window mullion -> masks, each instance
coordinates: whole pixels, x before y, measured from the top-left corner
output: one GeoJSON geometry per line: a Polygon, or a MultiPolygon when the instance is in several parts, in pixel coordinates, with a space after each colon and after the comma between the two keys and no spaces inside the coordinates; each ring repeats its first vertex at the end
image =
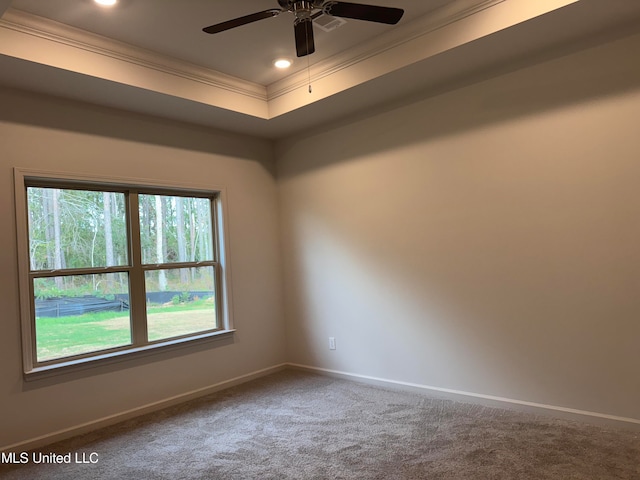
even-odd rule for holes
{"type": "Polygon", "coordinates": [[[15,195],[23,353],[25,378],[33,379],[114,361],[127,355],[144,355],[190,342],[198,342],[231,334],[229,278],[223,229],[224,212],[220,203],[225,198],[223,190],[181,185],[168,187],[134,179],[94,179],[87,176],[15,169],[15,195]],[[103,314],[103,310],[116,308],[105,301],[117,300],[125,301],[128,292],[129,312],[120,303],[117,313],[103,314]],[[61,230],[51,231],[51,212],[59,213],[54,222],[61,230]],[[57,251],[64,252],[64,263],[53,256],[57,251]],[[72,322],[55,320],[66,315],[74,317],[72,322]]]}
{"type": "Polygon", "coordinates": [[[56,270],[37,270],[29,272],[29,279],[39,278],[58,277],[81,275],[100,275],[112,273],[128,272],[132,269],[128,266],[116,266],[114,267],[98,267],[76,268],[68,268],[56,270]]]}
{"type": "Polygon", "coordinates": [[[213,258],[217,264],[220,262],[220,258],[219,245],[220,241],[219,236],[219,230],[217,227],[219,224],[217,205],[219,200],[217,196],[215,198],[210,200],[209,205],[211,218],[212,220],[212,225],[216,226],[216,228],[213,228],[212,237],[213,258]]]}
{"type": "Polygon", "coordinates": [[[144,276],[144,272],[142,266],[142,260],[140,226],[139,209],[139,197],[137,192],[131,190],[128,194],[129,243],[130,261],[131,265],[130,282],[130,307],[131,317],[132,339],[133,345],[138,346],[148,344],[146,312],[146,297],[144,276]]]}
{"type": "Polygon", "coordinates": [[[219,263],[215,261],[198,261],[196,262],[177,262],[173,263],[153,264],[144,264],[144,271],[170,270],[186,268],[214,267],[219,263]]]}

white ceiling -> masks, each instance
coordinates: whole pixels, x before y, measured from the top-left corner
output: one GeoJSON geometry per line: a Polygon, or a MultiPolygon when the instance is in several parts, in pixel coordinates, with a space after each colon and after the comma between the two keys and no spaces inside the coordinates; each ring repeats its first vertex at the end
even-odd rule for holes
{"type": "MultiPolygon", "coordinates": [[[[214,35],[203,33],[201,28],[241,16],[273,8],[279,8],[277,0],[172,0],[120,0],[120,4],[113,8],[100,8],[92,0],[13,0],[11,7],[150,50],[257,83],[267,85],[286,75],[273,68],[272,63],[275,58],[283,56],[296,60],[296,69],[307,68],[307,59],[296,59],[293,29],[293,15],[287,13],[214,35]]],[[[329,32],[315,28],[316,53],[308,60],[315,63],[381,34],[390,29],[387,25],[348,19],[348,24],[329,32]]],[[[359,3],[399,7],[405,9],[403,23],[407,23],[445,4],[449,0],[365,0],[359,3]]]]}
{"type": "Polygon", "coordinates": [[[316,28],[316,54],[297,60],[292,69],[282,74],[270,65],[275,57],[283,55],[296,59],[291,14],[284,14],[211,36],[200,31],[205,26],[278,6],[276,0],[121,0],[119,5],[110,9],[97,7],[92,0],[0,0],[0,80],[0,84],[271,138],[279,138],[419,91],[440,90],[491,69],[546,52],[588,43],[595,35],[605,39],[640,31],[640,0],[371,0],[360,2],[405,8],[405,16],[396,27],[352,20],[330,33],[316,28]],[[312,94],[307,90],[311,78],[312,94]]]}

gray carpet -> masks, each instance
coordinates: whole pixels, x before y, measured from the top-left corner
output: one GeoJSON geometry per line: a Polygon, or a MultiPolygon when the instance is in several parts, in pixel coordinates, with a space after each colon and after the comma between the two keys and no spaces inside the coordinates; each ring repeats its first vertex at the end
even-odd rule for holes
{"type": "Polygon", "coordinates": [[[81,464],[0,466],[0,479],[92,479],[386,479],[564,479],[640,479],[640,437],[637,432],[608,429],[433,398],[424,395],[374,387],[348,381],[296,371],[284,371],[225,391],[50,446],[38,451],[81,454],[99,453],[98,464],[81,464]]]}

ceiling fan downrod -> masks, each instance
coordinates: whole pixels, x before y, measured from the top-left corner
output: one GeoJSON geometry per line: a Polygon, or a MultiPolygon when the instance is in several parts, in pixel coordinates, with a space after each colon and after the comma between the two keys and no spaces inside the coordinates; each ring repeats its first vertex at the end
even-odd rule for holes
{"type": "Polygon", "coordinates": [[[314,6],[312,1],[295,1],[292,6],[295,17],[294,24],[294,29],[296,45],[296,51],[298,57],[309,55],[315,52],[315,44],[313,32],[312,17],[312,13],[314,6]]]}
{"type": "Polygon", "coordinates": [[[322,8],[321,7],[324,2],[323,0],[277,0],[283,10],[289,11],[295,13],[298,11],[308,10],[310,14],[314,9],[322,8]]]}
{"type": "Polygon", "coordinates": [[[297,20],[302,20],[311,17],[312,11],[314,7],[313,2],[309,1],[296,1],[293,5],[292,10],[295,15],[297,20]]]}

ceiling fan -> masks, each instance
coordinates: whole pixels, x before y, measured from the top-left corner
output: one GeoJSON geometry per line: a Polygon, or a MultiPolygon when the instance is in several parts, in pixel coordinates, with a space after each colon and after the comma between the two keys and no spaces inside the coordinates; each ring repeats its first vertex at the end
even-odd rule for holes
{"type": "Polygon", "coordinates": [[[217,33],[267,18],[274,17],[284,12],[289,12],[295,14],[294,29],[297,56],[301,57],[314,53],[315,49],[312,21],[322,14],[393,25],[398,23],[404,13],[403,9],[362,4],[337,1],[313,0],[300,1],[292,0],[277,0],[281,8],[275,8],[255,13],[206,27],[203,31],[210,34],[217,33]]]}

